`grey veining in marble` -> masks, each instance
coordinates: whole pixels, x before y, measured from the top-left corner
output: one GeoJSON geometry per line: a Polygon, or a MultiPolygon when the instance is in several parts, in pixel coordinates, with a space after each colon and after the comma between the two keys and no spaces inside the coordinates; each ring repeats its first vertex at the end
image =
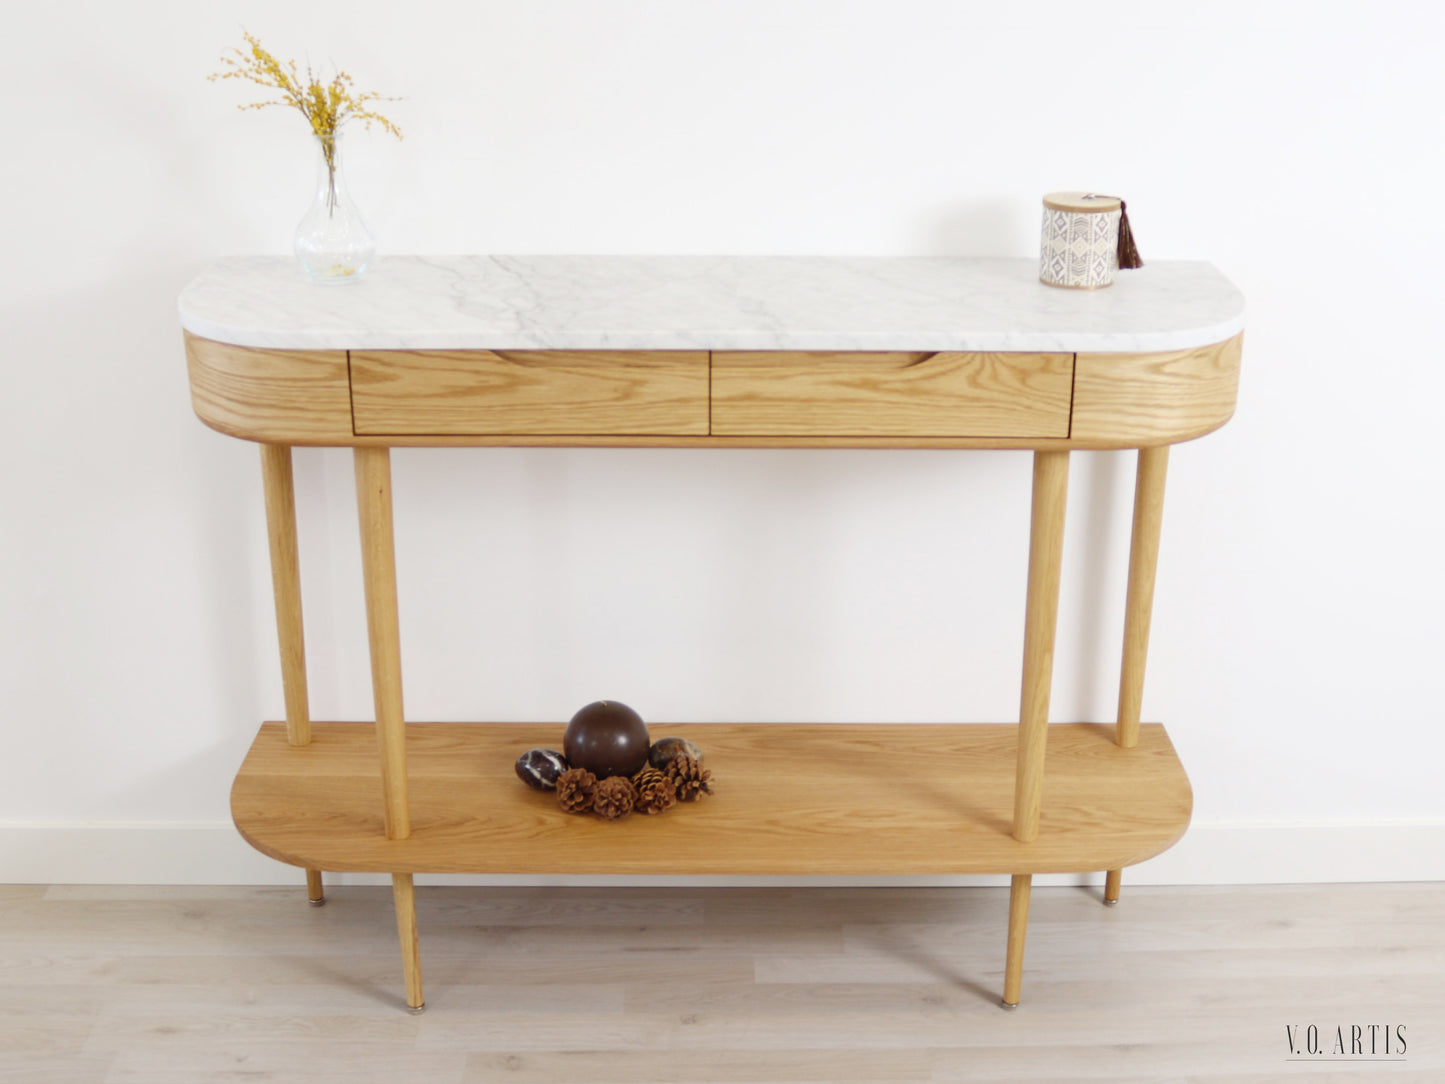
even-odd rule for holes
{"type": "Polygon", "coordinates": [[[341,286],[314,285],[290,258],[255,256],[226,258],[208,268],[180,294],[181,323],[195,335],[243,346],[303,349],[624,349],[1149,352],[1195,347],[1225,340],[1244,328],[1244,298],[1214,267],[1203,262],[1160,262],[1119,274],[1113,287],[1094,291],[1063,290],[1039,283],[1037,259],[781,256],[397,256],[379,259],[362,280],[341,286]]]}

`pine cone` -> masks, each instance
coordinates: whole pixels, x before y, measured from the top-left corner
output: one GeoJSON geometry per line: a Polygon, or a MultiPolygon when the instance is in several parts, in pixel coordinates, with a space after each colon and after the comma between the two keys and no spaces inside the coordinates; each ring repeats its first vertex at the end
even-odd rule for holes
{"type": "Polygon", "coordinates": [[[595,793],[598,786],[598,781],[593,773],[583,768],[572,768],[562,773],[557,780],[556,793],[559,806],[567,813],[585,814],[593,808],[595,793]]]}
{"type": "Polygon", "coordinates": [[[605,819],[617,819],[625,816],[633,810],[637,799],[637,792],[631,781],[626,776],[611,776],[597,784],[593,798],[593,812],[605,819]]]}
{"type": "Polygon", "coordinates": [[[669,779],[673,782],[678,800],[683,801],[695,801],[703,794],[711,794],[711,770],[702,767],[696,759],[686,754],[680,754],[668,762],[666,773],[669,779]]]}
{"type": "Polygon", "coordinates": [[[662,813],[676,802],[676,787],[664,771],[651,767],[645,767],[632,777],[632,782],[638,793],[635,810],[650,815],[662,813]]]}

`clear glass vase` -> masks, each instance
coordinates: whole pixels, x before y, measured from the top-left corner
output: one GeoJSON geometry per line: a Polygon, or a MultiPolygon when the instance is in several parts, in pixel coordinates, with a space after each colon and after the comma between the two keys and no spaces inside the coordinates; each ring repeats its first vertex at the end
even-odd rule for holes
{"type": "Polygon", "coordinates": [[[324,284],[341,284],[357,280],[365,271],[375,253],[375,241],[348,194],[342,169],[339,137],[317,137],[316,143],[319,154],[319,176],[314,198],[295,232],[294,251],[302,266],[313,279],[324,284]]]}

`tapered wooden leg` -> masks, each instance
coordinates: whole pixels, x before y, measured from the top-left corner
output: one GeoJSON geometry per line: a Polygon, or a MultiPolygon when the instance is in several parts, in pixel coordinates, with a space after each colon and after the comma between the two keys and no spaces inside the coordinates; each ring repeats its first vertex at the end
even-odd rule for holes
{"type": "Polygon", "coordinates": [[[1069,459],[1068,451],[1040,451],[1035,453],[1023,669],[1013,835],[1022,842],[1034,841],[1038,836],[1060,577],[1069,459]]]}
{"type": "Polygon", "coordinates": [[[354,452],[374,700],[384,802],[385,833],[388,839],[406,839],[410,834],[395,565],[389,448],[357,447],[354,452]]]}
{"type": "Polygon", "coordinates": [[[396,873],[392,875],[395,909],[401,946],[407,1005],[413,1013],[420,1013],[425,1007],[420,967],[419,943],[413,875],[409,873],[396,873]]]}
{"type": "MultiPolygon", "coordinates": [[[[274,597],[283,684],[288,741],[293,746],[307,746],[311,739],[302,604],[291,447],[263,443],[260,447],[274,597]]],[[[307,869],[308,898],[314,905],[325,902],[319,871],[307,869]]]]}
{"type": "Polygon", "coordinates": [[[1169,450],[1167,446],[1139,449],[1129,568],[1116,740],[1121,747],[1137,746],[1158,557],[1169,450]]]}
{"type": "MultiPolygon", "coordinates": [[[[1143,689],[1157,566],[1169,448],[1165,446],[1139,449],[1127,590],[1125,624],[1116,735],[1116,743],[1123,748],[1134,748],[1138,741],[1143,689]]],[[[1107,905],[1117,903],[1120,893],[1122,869],[1107,872],[1104,900],[1107,905]]]]}
{"type": "Polygon", "coordinates": [[[1031,891],[1031,875],[1012,875],[1011,883],[1004,991],[1002,1001],[1003,1007],[1011,1009],[1016,1008],[1020,1002],[1022,974],[1028,915],[1031,891]]]}
{"type": "Polygon", "coordinates": [[[285,445],[261,444],[261,455],[276,617],[281,660],[288,740],[293,746],[305,746],[311,741],[306,670],[291,448],[285,445]]]}
{"type": "MultiPolygon", "coordinates": [[[[1038,838],[1061,564],[1064,521],[1066,508],[1069,453],[1040,451],[1034,455],[1033,487],[1023,669],[1013,835],[1024,843],[1038,838]]],[[[1012,1009],[1019,1004],[1032,875],[1014,874],[1011,885],[1003,1006],[1012,1009]]]]}
{"type": "MultiPolygon", "coordinates": [[[[389,449],[358,447],[354,451],[377,736],[381,761],[385,832],[389,839],[406,839],[410,833],[396,582],[389,449]]],[[[420,1012],[424,1005],[420,971],[419,948],[413,879],[411,873],[394,873],[393,896],[402,953],[407,1005],[414,1012],[420,1012]]]]}

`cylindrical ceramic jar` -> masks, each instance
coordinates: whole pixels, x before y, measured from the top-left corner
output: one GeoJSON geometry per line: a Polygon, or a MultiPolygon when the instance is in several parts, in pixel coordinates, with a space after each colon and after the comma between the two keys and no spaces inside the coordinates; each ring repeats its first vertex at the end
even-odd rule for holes
{"type": "Polygon", "coordinates": [[[1111,285],[1118,267],[1118,235],[1122,204],[1119,198],[1079,192],[1051,193],[1044,197],[1040,266],[1040,280],[1046,284],[1069,288],[1092,289],[1111,285]]]}

